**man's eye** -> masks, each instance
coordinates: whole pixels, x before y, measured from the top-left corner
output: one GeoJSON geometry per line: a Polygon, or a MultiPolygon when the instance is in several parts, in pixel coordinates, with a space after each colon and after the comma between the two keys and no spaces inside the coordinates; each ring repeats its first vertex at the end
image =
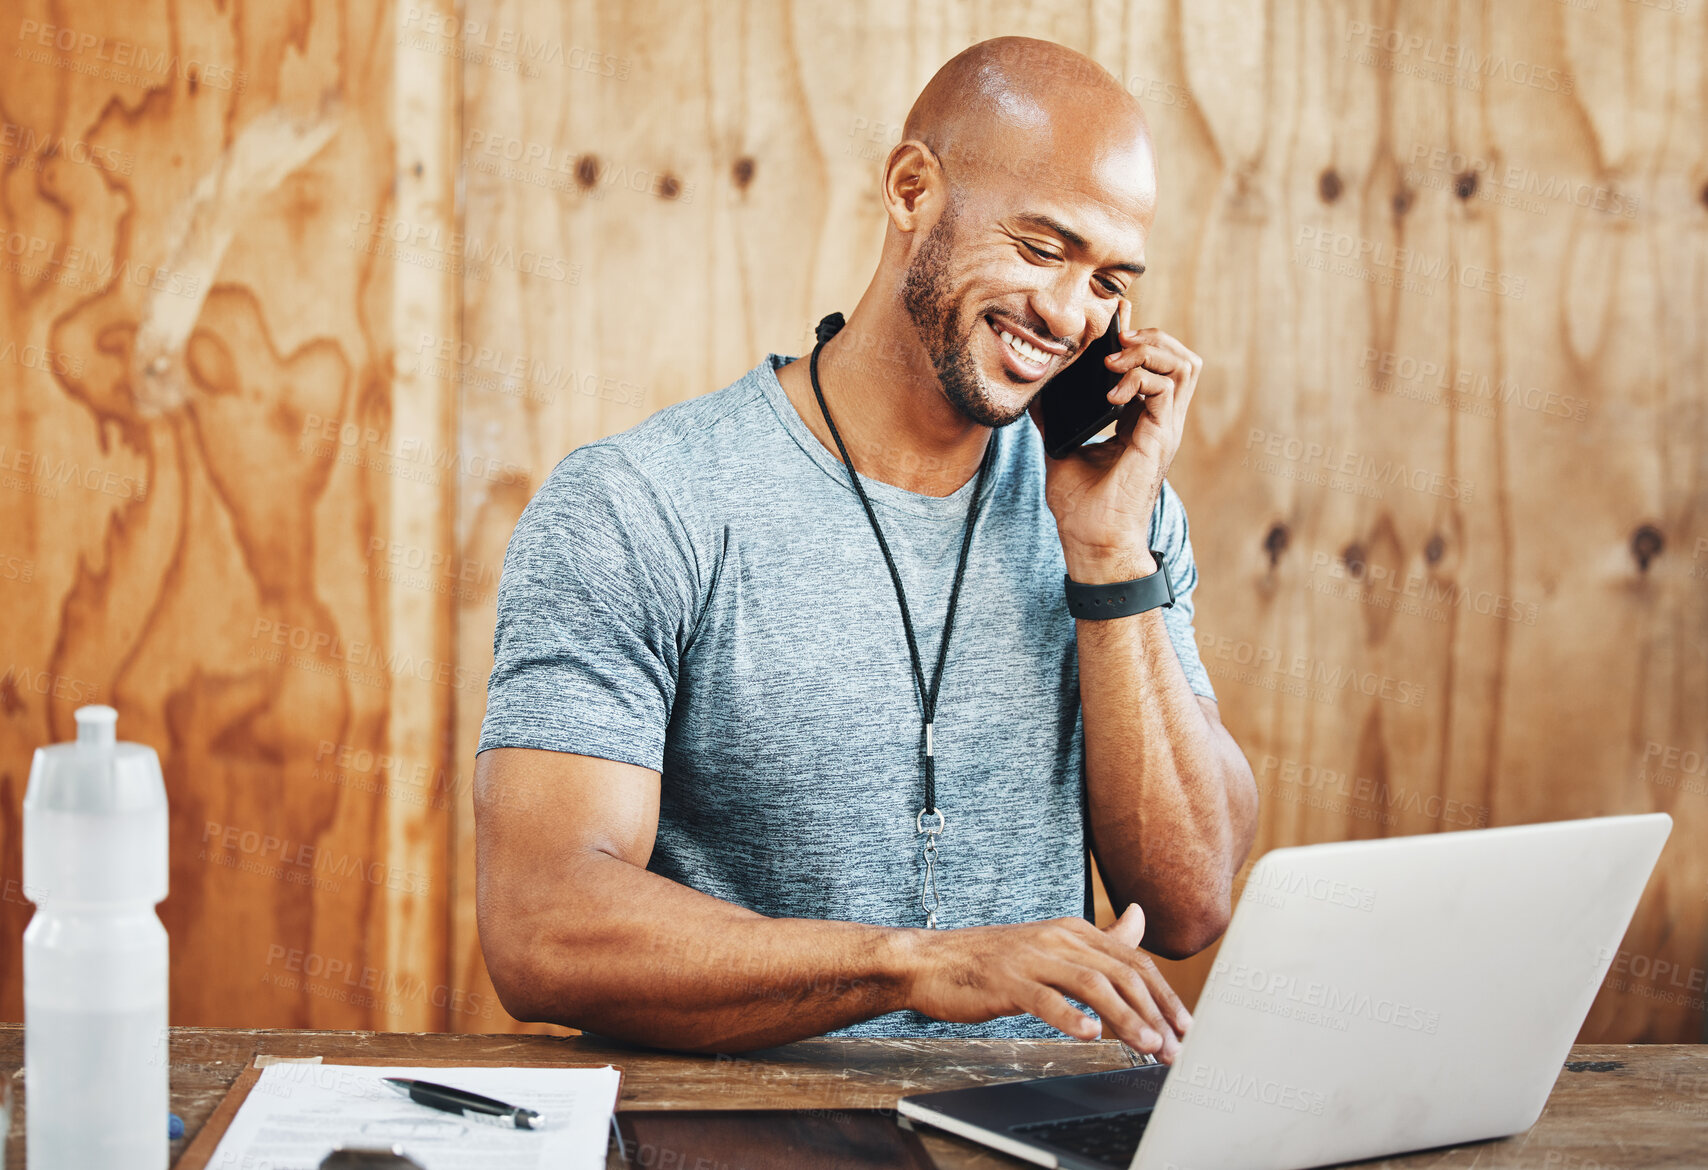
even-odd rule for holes
{"type": "MultiPolygon", "coordinates": [[[[1060,255],[1041,249],[1026,241],[1020,241],[1022,245],[1031,253],[1040,259],[1047,260],[1058,260],[1063,259],[1060,255]]],[[[1099,278],[1099,283],[1105,291],[1117,296],[1123,295],[1124,290],[1118,283],[1105,278],[1099,278]]]]}

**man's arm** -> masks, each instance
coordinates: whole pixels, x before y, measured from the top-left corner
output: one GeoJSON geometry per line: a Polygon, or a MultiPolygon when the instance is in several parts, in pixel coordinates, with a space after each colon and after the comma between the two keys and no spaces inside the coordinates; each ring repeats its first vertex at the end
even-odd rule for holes
{"type": "Polygon", "coordinates": [[[657,826],[659,773],[595,757],[521,749],[492,749],[476,757],[477,926],[499,1000],[518,1019],[557,1022],[627,1039],[692,1048],[739,1050],[828,1031],[905,1005],[903,943],[898,933],[860,924],[767,918],[646,871],[657,826]]]}
{"type": "Polygon", "coordinates": [[[475,788],[478,929],[486,962],[501,1003],[518,1019],[559,1023],[642,1044],[696,1051],[741,1051],[809,1037],[904,1007],[944,1020],[974,1022],[1027,1011],[1069,1034],[1094,1039],[1099,1025],[1066,1002],[1065,993],[1089,1005],[1131,1046],[1171,1059],[1190,1018],[1151,960],[1134,946],[1145,928],[1141,915],[1131,914],[1105,932],[1078,918],[947,931],[882,927],[837,921],[768,918],[646,871],[657,827],[660,777],[657,771],[589,756],[518,748],[493,748],[477,756],[475,788]]]}
{"type": "MultiPolygon", "coordinates": [[[[1220,720],[1216,702],[1192,692],[1167,632],[1161,608],[1120,618],[1076,621],[1090,827],[1096,857],[1114,906],[1137,901],[1150,918],[1144,946],[1163,957],[1182,958],[1202,950],[1222,934],[1231,915],[1232,880],[1251,848],[1257,828],[1257,789],[1249,764],[1220,720]]],[[[1072,579],[1092,583],[1128,580],[1156,571],[1155,558],[1143,549],[1069,559],[1072,579]]]]}
{"type": "MultiPolygon", "coordinates": [[[[1231,882],[1256,836],[1257,789],[1249,765],[1219,720],[1215,704],[1193,694],[1173,647],[1160,609],[1113,619],[1076,621],[1089,819],[1094,850],[1114,905],[1136,901],[1152,919],[1143,944],[1164,957],[1182,958],[1200,951],[1222,934],[1231,915],[1231,882]]],[[[1161,328],[1130,329],[1131,303],[1120,299],[1122,351],[1105,358],[1106,367],[1123,375],[1108,400],[1124,406],[1113,437],[1047,463],[1046,491],[1072,581],[1110,583],[1145,576],[1159,569],[1149,550],[1149,531],[1202,369],[1202,359],[1161,328]]],[[[1030,409],[1041,432],[1041,405],[1036,398],[1030,409]]]]}

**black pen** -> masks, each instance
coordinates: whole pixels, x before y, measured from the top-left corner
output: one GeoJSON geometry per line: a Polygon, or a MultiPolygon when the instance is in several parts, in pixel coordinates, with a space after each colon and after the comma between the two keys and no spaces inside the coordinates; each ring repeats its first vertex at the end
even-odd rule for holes
{"type": "Polygon", "coordinates": [[[533,1110],[510,1105],[488,1097],[436,1083],[403,1078],[385,1077],[384,1082],[417,1103],[448,1113],[509,1120],[519,1129],[540,1129],[545,1123],[541,1114],[533,1110]]]}

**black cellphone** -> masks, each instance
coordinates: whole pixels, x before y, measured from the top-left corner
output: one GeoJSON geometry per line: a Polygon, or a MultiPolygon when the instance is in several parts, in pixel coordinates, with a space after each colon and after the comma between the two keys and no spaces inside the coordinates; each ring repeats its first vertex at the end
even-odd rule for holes
{"type": "Polygon", "coordinates": [[[655,1170],[670,1168],[712,1167],[769,1170],[934,1170],[936,1163],[915,1131],[891,1110],[831,1109],[799,1110],[618,1110],[613,1114],[618,1138],[614,1157],[608,1155],[607,1166],[655,1170]]]}
{"type": "Polygon", "coordinates": [[[1124,375],[1108,369],[1103,360],[1122,348],[1119,338],[1121,315],[1118,306],[1105,333],[1039,391],[1046,454],[1059,460],[1101,431],[1119,416],[1125,404],[1111,404],[1107,398],[1108,392],[1116,386],[1124,375]]]}
{"type": "Polygon", "coordinates": [[[420,1164],[404,1154],[401,1146],[395,1144],[389,1147],[348,1147],[340,1145],[325,1157],[319,1165],[319,1170],[423,1170],[420,1164]]]}

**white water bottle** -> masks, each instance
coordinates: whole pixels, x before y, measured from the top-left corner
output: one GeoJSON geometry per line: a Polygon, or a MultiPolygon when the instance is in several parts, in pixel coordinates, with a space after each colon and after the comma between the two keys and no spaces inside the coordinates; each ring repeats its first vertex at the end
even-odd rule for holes
{"type": "Polygon", "coordinates": [[[37,907],[24,935],[25,1083],[28,1170],[165,1170],[168,1161],[167,936],[154,908],[168,890],[168,819],[164,785],[156,753],[142,744],[115,742],[115,709],[89,705],[76,711],[77,741],[36,749],[24,805],[23,891],[37,907]]]}

